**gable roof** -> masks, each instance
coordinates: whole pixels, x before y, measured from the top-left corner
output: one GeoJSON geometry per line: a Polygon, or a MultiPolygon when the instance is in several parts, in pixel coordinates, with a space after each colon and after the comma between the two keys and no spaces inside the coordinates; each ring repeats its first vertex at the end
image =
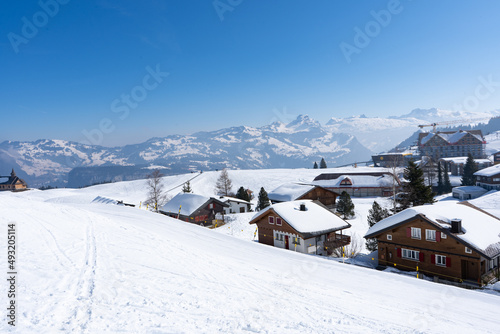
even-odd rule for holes
{"type": "MultiPolygon", "coordinates": [[[[385,173],[376,176],[372,175],[346,174],[342,175],[335,179],[325,180],[321,180],[313,181],[312,183],[319,186],[326,187],[342,187],[341,182],[346,179],[349,179],[353,187],[392,187],[393,178],[392,174],[385,173]]],[[[399,184],[399,180],[396,178],[397,183],[399,184]]]]}
{"type": "Polygon", "coordinates": [[[495,174],[500,174],[500,164],[498,164],[481,170],[474,173],[474,175],[479,176],[488,176],[486,177],[497,175],[495,174]]]}
{"type": "Polygon", "coordinates": [[[332,232],[351,227],[350,224],[339,217],[331,211],[322,205],[311,200],[299,200],[297,201],[285,202],[274,204],[259,212],[255,215],[249,223],[252,224],[257,223],[258,220],[272,210],[283,219],[295,230],[305,238],[332,232]],[[306,208],[306,211],[300,211],[300,204],[305,204],[306,208]]]}
{"type": "Polygon", "coordinates": [[[419,141],[420,145],[424,145],[434,138],[438,139],[439,138],[445,141],[450,144],[455,144],[459,141],[465,136],[469,134],[476,139],[481,142],[483,142],[482,130],[469,130],[467,131],[461,130],[457,131],[439,131],[435,133],[430,132],[429,134],[424,132],[419,134],[419,141]]]}
{"type": "Polygon", "coordinates": [[[165,212],[174,213],[178,213],[180,207],[181,209],[180,214],[186,216],[190,216],[197,210],[204,205],[210,201],[215,201],[227,208],[229,205],[218,200],[212,197],[208,197],[196,194],[190,193],[180,193],[174,197],[167,203],[162,207],[161,211],[165,212]]]}
{"type": "Polygon", "coordinates": [[[244,204],[252,205],[252,203],[248,201],[243,200],[238,198],[227,196],[220,196],[219,200],[222,202],[226,203],[229,202],[243,203],[244,204]]]}
{"type": "Polygon", "coordinates": [[[490,258],[500,254],[500,220],[471,206],[465,205],[455,202],[439,202],[433,205],[428,205],[412,207],[385,219],[377,223],[369,229],[364,238],[372,238],[382,233],[387,230],[403,225],[419,216],[448,234],[461,241],[486,257],[490,258]],[[456,218],[462,219],[462,230],[466,233],[456,234],[450,233],[451,224],[451,220],[456,218]]]}
{"type": "Polygon", "coordinates": [[[287,201],[293,201],[304,195],[315,188],[317,186],[312,185],[292,183],[288,183],[280,186],[268,193],[268,198],[273,201],[278,201],[282,202],[287,201]]]}

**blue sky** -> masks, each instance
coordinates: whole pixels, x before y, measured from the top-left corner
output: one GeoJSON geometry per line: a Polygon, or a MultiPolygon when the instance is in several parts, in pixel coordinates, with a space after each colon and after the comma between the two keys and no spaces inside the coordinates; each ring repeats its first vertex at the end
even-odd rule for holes
{"type": "Polygon", "coordinates": [[[438,108],[451,110],[475,93],[481,78],[491,78],[491,91],[474,108],[478,111],[500,109],[500,65],[499,21],[500,3],[496,1],[375,1],[237,0],[159,1],[64,0],[20,1],[7,0],[0,3],[1,91],[0,112],[5,123],[14,114],[19,122],[2,128],[0,140],[33,140],[44,138],[89,141],[107,146],[141,142],[151,137],[190,133],[238,125],[261,126],[276,120],[288,121],[297,114],[307,114],[323,123],[332,117],[346,117],[351,115],[384,116],[405,114],[416,108],[438,108]],[[357,49],[346,57],[345,44],[357,49]],[[359,37],[357,31],[367,34],[368,42],[359,37]]]}

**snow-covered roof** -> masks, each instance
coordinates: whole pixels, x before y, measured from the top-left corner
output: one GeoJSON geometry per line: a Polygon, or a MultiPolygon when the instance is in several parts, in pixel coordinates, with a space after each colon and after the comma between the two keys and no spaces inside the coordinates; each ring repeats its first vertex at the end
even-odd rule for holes
{"type": "Polygon", "coordinates": [[[161,210],[165,212],[178,213],[181,206],[180,215],[189,216],[201,206],[205,203],[211,199],[201,195],[190,193],[180,193],[174,197],[167,203],[163,206],[161,210]]]}
{"type": "Polygon", "coordinates": [[[429,133],[428,135],[421,139],[421,143],[422,145],[426,144],[429,140],[436,136],[440,137],[447,142],[452,144],[456,143],[465,136],[465,135],[470,134],[474,137],[480,141],[482,141],[483,140],[480,135],[465,131],[462,130],[452,133],[439,132],[435,133],[429,133]]]}
{"type": "Polygon", "coordinates": [[[118,204],[118,201],[114,199],[109,198],[101,196],[97,196],[92,202],[93,203],[110,204],[118,204]]]}
{"type": "Polygon", "coordinates": [[[352,184],[352,187],[387,187],[392,186],[393,179],[392,175],[384,174],[380,176],[362,175],[358,175],[354,174],[352,175],[342,175],[336,179],[328,180],[323,180],[313,181],[312,184],[324,187],[340,187],[345,186],[340,184],[346,178],[350,180],[352,184]]]}
{"type": "Polygon", "coordinates": [[[300,200],[296,201],[285,202],[274,204],[259,212],[253,217],[251,223],[253,222],[259,217],[266,214],[269,210],[273,210],[294,229],[305,237],[327,233],[342,229],[351,227],[351,225],[323,206],[316,203],[311,200],[300,200]],[[305,204],[306,210],[301,212],[300,208],[300,204],[305,204]]]}
{"type": "MultiPolygon", "coordinates": [[[[448,162],[452,162],[456,164],[465,164],[467,160],[468,157],[466,156],[462,157],[451,157],[443,158],[439,159],[448,162]]],[[[487,159],[474,159],[474,162],[477,163],[491,163],[491,160],[487,159]]]]}
{"type": "Polygon", "coordinates": [[[221,196],[220,199],[220,201],[225,202],[234,202],[248,204],[252,204],[249,202],[238,198],[227,196],[221,196]]]}
{"type": "Polygon", "coordinates": [[[410,208],[387,218],[377,223],[369,229],[364,238],[372,237],[385,230],[421,214],[438,226],[444,229],[451,228],[451,220],[457,218],[462,220],[462,234],[452,234],[457,238],[462,240],[467,244],[486,255],[491,257],[500,254],[500,220],[493,217],[472,207],[454,202],[439,202],[433,205],[418,206],[410,208]]]}
{"type": "Polygon", "coordinates": [[[282,202],[287,201],[291,201],[295,200],[308,192],[316,187],[315,185],[311,185],[292,183],[287,183],[289,184],[284,184],[280,186],[268,193],[269,200],[282,202]]]}
{"type": "Polygon", "coordinates": [[[489,176],[487,177],[493,176],[497,174],[500,174],[500,164],[498,164],[481,170],[474,173],[474,175],[479,176],[489,176]]]}
{"type": "Polygon", "coordinates": [[[487,192],[487,190],[481,187],[477,186],[462,186],[458,187],[454,187],[452,191],[453,193],[458,192],[458,193],[477,194],[483,194],[487,192]]]}

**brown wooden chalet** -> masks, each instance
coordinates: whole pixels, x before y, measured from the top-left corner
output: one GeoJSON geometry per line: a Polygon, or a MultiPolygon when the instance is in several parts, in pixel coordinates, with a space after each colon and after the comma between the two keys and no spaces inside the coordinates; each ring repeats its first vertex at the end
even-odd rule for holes
{"type": "Polygon", "coordinates": [[[0,176],[0,178],[8,178],[8,180],[2,183],[0,183],[0,191],[21,191],[27,189],[28,187],[27,183],[23,180],[18,177],[15,172],[13,168],[10,176],[0,176]]]}
{"type": "Polygon", "coordinates": [[[307,199],[317,201],[330,208],[334,208],[336,203],[336,199],[339,195],[339,194],[331,190],[316,185],[289,183],[280,186],[269,193],[268,196],[272,204],[289,201],[302,200],[307,199]]]}
{"type": "Polygon", "coordinates": [[[171,217],[179,219],[187,222],[194,223],[199,225],[206,226],[214,224],[219,215],[223,220],[224,214],[224,209],[230,206],[213,197],[207,197],[190,193],[180,193],[173,198],[161,208],[160,212],[171,217]]]}
{"type": "Polygon", "coordinates": [[[418,206],[403,211],[379,222],[369,229],[364,238],[376,238],[378,242],[378,260],[380,266],[389,266],[408,271],[418,271],[426,275],[441,278],[445,280],[469,283],[481,285],[492,280],[498,273],[500,253],[500,220],[489,214],[464,202],[459,204],[455,202],[443,202],[432,205],[418,206]]]}
{"type": "Polygon", "coordinates": [[[402,186],[399,178],[387,169],[384,171],[367,171],[364,168],[364,171],[346,171],[334,173],[324,173],[319,175],[313,180],[313,184],[337,193],[341,193],[345,191],[352,197],[384,196],[385,197],[393,195],[394,185],[396,193],[400,191],[402,186]]]}
{"type": "Polygon", "coordinates": [[[496,165],[480,170],[474,173],[476,177],[476,185],[481,187],[487,190],[500,190],[500,164],[496,164],[496,165]]]}
{"type": "Polygon", "coordinates": [[[324,255],[331,252],[336,248],[350,244],[350,236],[344,234],[343,230],[351,227],[351,225],[336,215],[326,207],[319,202],[308,200],[299,200],[297,201],[285,202],[274,204],[259,212],[254,217],[249,223],[257,225],[258,229],[259,243],[260,243],[304,253],[324,255]]]}

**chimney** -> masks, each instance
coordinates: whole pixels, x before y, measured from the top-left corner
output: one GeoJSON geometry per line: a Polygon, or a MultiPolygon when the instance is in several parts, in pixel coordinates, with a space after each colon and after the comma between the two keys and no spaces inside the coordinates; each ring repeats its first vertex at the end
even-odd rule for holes
{"type": "Polygon", "coordinates": [[[451,233],[462,233],[462,220],[456,218],[451,220],[451,233]]]}
{"type": "Polygon", "coordinates": [[[301,205],[300,203],[300,211],[306,211],[306,206],[303,202],[301,205]]]}

